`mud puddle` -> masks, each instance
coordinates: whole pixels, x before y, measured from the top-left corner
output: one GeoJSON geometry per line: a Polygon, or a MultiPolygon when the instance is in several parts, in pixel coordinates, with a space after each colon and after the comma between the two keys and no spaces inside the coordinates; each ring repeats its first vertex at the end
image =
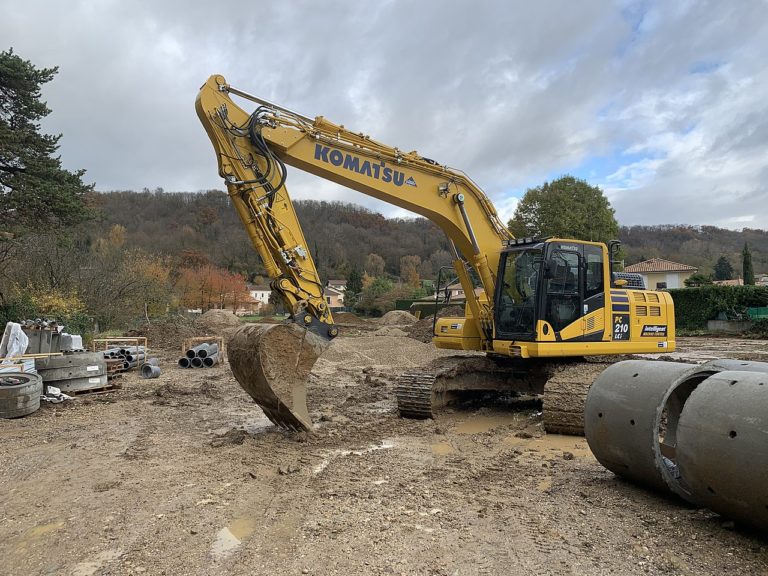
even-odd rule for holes
{"type": "Polygon", "coordinates": [[[491,414],[476,414],[471,416],[456,424],[452,430],[457,434],[480,434],[490,432],[498,428],[511,426],[517,429],[525,427],[531,423],[533,416],[531,412],[527,411],[525,412],[503,412],[491,414]]]}
{"type": "Polygon", "coordinates": [[[243,517],[235,519],[229,526],[224,527],[217,533],[216,538],[211,547],[210,552],[213,557],[219,559],[225,558],[232,554],[242,543],[242,541],[249,537],[254,531],[256,527],[256,518],[252,517],[243,517]]]}
{"type": "Polygon", "coordinates": [[[540,453],[545,459],[561,458],[565,455],[571,454],[565,458],[583,458],[594,459],[589,448],[585,438],[581,437],[552,434],[547,434],[540,437],[530,438],[523,438],[513,435],[508,436],[503,440],[503,444],[510,447],[523,448],[528,451],[540,453]]]}

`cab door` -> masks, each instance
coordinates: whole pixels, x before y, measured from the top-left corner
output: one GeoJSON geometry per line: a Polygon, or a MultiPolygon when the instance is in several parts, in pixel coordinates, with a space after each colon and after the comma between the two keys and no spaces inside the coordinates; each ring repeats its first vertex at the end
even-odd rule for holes
{"type": "Polygon", "coordinates": [[[580,245],[567,245],[563,248],[558,244],[551,244],[545,272],[545,286],[543,307],[543,318],[546,326],[554,332],[556,342],[579,339],[584,335],[584,326],[581,319],[584,314],[584,259],[580,245]]]}

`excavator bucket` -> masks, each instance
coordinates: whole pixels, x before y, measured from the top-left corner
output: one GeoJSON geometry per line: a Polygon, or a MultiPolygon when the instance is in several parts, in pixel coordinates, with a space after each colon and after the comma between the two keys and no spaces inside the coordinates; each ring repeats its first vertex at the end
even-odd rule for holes
{"type": "Polygon", "coordinates": [[[247,324],[237,329],[230,338],[227,346],[229,363],[237,381],[262,409],[267,417],[277,426],[298,431],[311,431],[312,425],[307,406],[307,382],[312,368],[318,358],[330,343],[294,323],[278,324],[247,324]]]}

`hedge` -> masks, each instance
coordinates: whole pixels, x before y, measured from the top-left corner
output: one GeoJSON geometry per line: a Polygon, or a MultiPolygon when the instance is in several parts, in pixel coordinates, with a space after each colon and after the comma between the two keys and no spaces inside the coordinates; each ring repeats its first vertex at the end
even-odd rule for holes
{"type": "Polygon", "coordinates": [[[681,329],[694,330],[706,329],[708,320],[716,319],[719,314],[724,313],[730,316],[736,314],[745,314],[748,307],[757,307],[768,306],[768,287],[760,286],[728,286],[707,285],[699,287],[669,290],[674,302],[676,326],[681,329]]]}

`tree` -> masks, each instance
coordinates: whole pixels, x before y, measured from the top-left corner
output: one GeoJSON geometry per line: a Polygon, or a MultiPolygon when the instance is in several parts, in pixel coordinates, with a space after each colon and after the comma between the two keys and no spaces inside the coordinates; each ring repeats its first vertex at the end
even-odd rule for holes
{"type": "Polygon", "coordinates": [[[701,273],[697,273],[692,275],[683,281],[686,287],[696,287],[704,285],[712,285],[712,276],[701,273]]]}
{"type": "Polygon", "coordinates": [[[344,294],[344,306],[350,308],[354,306],[357,300],[358,295],[363,291],[363,279],[362,275],[357,267],[353,265],[347,277],[347,282],[344,294]]]}
{"type": "Polygon", "coordinates": [[[86,201],[94,186],[82,183],[83,170],[72,172],[62,169],[60,158],[55,155],[61,135],[40,134],[40,121],[52,111],[41,100],[41,86],[52,80],[58,68],[36,68],[31,62],[23,60],[11,50],[0,52],[0,206],[0,229],[12,234],[18,234],[33,228],[71,225],[87,219],[88,213],[86,201]]]}
{"type": "Polygon", "coordinates": [[[745,285],[755,285],[754,269],[753,268],[751,251],[750,253],[747,243],[745,241],[744,247],[742,252],[743,262],[743,281],[745,285]]]}
{"type": "Polygon", "coordinates": [[[618,225],[614,216],[614,211],[601,189],[571,176],[564,176],[535,188],[528,189],[516,209],[513,217],[507,225],[516,237],[534,236],[553,236],[603,242],[618,238],[618,225]]]}
{"type": "Polygon", "coordinates": [[[734,270],[730,262],[727,257],[723,255],[718,260],[714,267],[714,276],[715,280],[729,280],[733,278],[734,270]]]}
{"type": "Polygon", "coordinates": [[[370,276],[375,277],[380,277],[384,275],[385,264],[385,260],[379,255],[374,253],[370,253],[367,257],[365,263],[364,269],[370,276]]]}
{"type": "Polygon", "coordinates": [[[421,258],[417,255],[407,255],[400,258],[400,277],[405,283],[412,287],[418,287],[420,279],[418,269],[421,263],[421,258]]]}

